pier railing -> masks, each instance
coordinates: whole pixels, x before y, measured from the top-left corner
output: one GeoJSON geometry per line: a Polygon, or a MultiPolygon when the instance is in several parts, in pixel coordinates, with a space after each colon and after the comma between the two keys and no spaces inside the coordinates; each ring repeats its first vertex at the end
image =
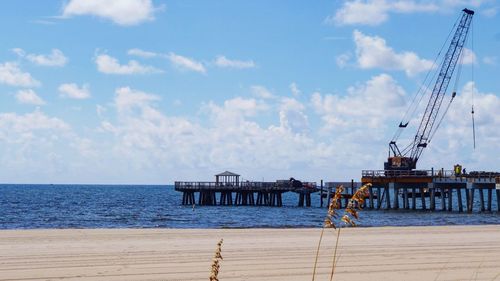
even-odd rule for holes
{"type": "Polygon", "coordinates": [[[432,170],[362,170],[362,177],[371,177],[375,178],[380,177],[422,177],[445,178],[454,178],[458,177],[462,178],[481,179],[493,179],[500,178],[500,172],[473,171],[469,173],[463,173],[457,174],[452,170],[436,170],[430,169],[432,170]]]}
{"type": "Polygon", "coordinates": [[[253,182],[247,181],[235,183],[211,182],[175,182],[175,190],[178,191],[190,190],[193,191],[208,190],[215,191],[251,191],[255,192],[262,191],[266,192],[273,191],[281,191],[285,192],[290,191],[295,191],[297,192],[305,190],[317,191],[317,184],[314,182],[303,182],[303,187],[299,188],[293,187],[287,182],[253,182]]]}
{"type": "MultiPolygon", "coordinates": [[[[432,176],[435,171],[431,170],[363,170],[362,173],[362,177],[427,177],[432,176]]],[[[444,171],[447,172],[449,171],[444,171]]]]}

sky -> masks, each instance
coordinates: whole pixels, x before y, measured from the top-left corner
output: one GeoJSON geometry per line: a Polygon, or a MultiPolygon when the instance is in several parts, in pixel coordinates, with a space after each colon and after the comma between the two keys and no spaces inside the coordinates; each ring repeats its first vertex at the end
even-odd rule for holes
{"type": "Polygon", "coordinates": [[[222,0],[218,1],[120,0],[12,1],[0,2],[0,28],[3,39],[0,44],[0,183],[167,184],[183,180],[213,180],[214,174],[227,170],[240,174],[243,180],[270,181],[292,177],[310,181],[330,181],[359,180],[362,170],[381,170],[388,155],[388,144],[415,94],[422,88],[424,96],[398,142],[402,147],[414,137],[426,100],[426,75],[439,67],[435,60],[460,15],[465,7],[475,11],[472,28],[460,64],[460,79],[450,83],[444,103],[448,102],[451,91],[456,90],[457,94],[434,137],[417,164],[418,169],[450,169],[459,162],[470,171],[500,171],[500,86],[498,82],[500,61],[500,1],[438,0],[262,1],[222,0]],[[476,149],[473,145],[471,106],[475,109],[476,149]]]}

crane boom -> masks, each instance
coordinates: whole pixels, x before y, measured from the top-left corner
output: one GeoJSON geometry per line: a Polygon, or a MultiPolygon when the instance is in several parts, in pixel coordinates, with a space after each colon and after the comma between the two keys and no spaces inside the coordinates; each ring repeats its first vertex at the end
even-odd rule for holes
{"type": "MultiPolygon", "coordinates": [[[[388,162],[385,162],[384,168],[387,170],[410,170],[416,168],[416,164],[422,153],[424,148],[428,145],[430,138],[433,134],[433,129],[444,97],[456,65],[461,55],[467,37],[474,13],[474,11],[467,9],[463,9],[463,13],[445,56],[440,67],[440,71],[435,83],[430,97],[416,134],[412,142],[401,152],[394,139],[389,144],[389,155],[388,162]]],[[[399,124],[399,128],[405,128],[408,124],[399,124]]],[[[453,97],[456,95],[453,92],[453,97]]]]}

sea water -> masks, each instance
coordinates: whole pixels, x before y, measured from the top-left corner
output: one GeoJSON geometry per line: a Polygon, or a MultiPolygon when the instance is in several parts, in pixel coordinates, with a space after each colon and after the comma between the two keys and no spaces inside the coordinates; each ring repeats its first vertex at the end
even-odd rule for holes
{"type": "MultiPolygon", "coordinates": [[[[182,193],[175,191],[173,186],[111,185],[9,185],[0,185],[0,229],[72,228],[276,228],[299,227],[320,227],[325,217],[326,207],[321,208],[319,194],[312,194],[312,207],[297,207],[298,197],[295,193],[285,193],[283,197],[283,207],[251,206],[182,206],[182,193]]],[[[359,225],[364,227],[379,226],[455,225],[484,224],[500,224],[500,212],[484,213],[475,212],[471,214],[454,212],[437,211],[377,210],[363,210],[360,214],[359,225]]],[[[496,201],[493,205],[493,210],[497,210],[496,201]]]]}

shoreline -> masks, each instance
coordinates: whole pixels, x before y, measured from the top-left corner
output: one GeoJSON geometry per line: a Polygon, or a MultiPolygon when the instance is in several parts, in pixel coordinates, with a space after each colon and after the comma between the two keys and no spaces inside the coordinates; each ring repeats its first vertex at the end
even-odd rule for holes
{"type": "MultiPolygon", "coordinates": [[[[320,226],[315,227],[309,226],[280,226],[272,227],[266,226],[262,227],[256,226],[258,227],[146,227],[142,228],[134,227],[79,227],[59,228],[55,227],[51,228],[0,228],[0,232],[15,231],[61,231],[84,230],[94,231],[95,230],[143,230],[147,231],[152,230],[211,230],[215,231],[218,230],[275,230],[280,229],[285,230],[294,229],[301,230],[299,229],[321,230],[320,226]]],[[[385,226],[375,225],[367,225],[359,224],[354,227],[343,227],[344,231],[347,228],[362,229],[381,228],[379,229],[388,228],[404,228],[451,227],[491,227],[500,226],[500,220],[497,224],[493,223],[461,224],[455,224],[415,225],[389,225],[385,226]]]]}
{"type": "MultiPolygon", "coordinates": [[[[223,238],[220,280],[307,280],[311,278],[316,250],[321,228],[302,228],[174,229],[48,229],[0,230],[0,280],[40,280],[57,279],[80,280],[198,280],[208,279],[211,261],[217,242],[223,238]]],[[[445,226],[401,226],[344,228],[341,233],[339,248],[340,257],[335,274],[335,280],[496,280],[500,280],[500,225],[449,225],[445,226]]],[[[328,280],[335,236],[331,229],[327,229],[324,235],[318,263],[316,280],[328,280]]]]}

